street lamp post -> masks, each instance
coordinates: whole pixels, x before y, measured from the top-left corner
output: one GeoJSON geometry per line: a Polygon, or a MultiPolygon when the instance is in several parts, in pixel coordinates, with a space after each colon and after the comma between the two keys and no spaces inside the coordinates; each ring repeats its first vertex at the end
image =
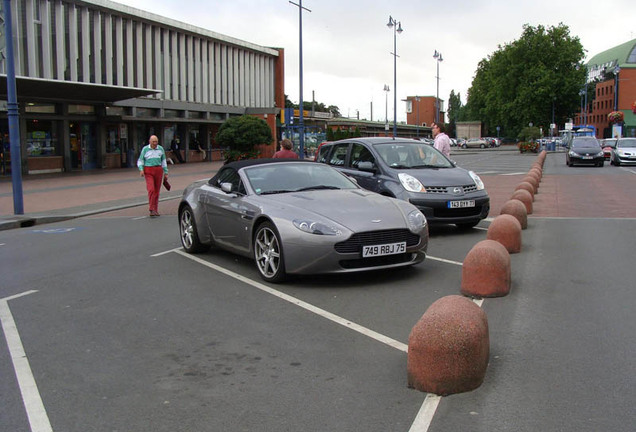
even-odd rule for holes
{"type": "Polygon", "coordinates": [[[312,11],[302,6],[302,0],[299,0],[299,3],[289,2],[299,8],[299,127],[299,155],[300,159],[304,159],[304,113],[303,90],[303,58],[302,25],[302,10],[312,11]]]}
{"type": "Polygon", "coordinates": [[[619,78],[620,68],[621,67],[617,66],[614,69],[615,80],[614,93],[614,111],[618,111],[618,104],[619,78]]]}
{"type": "Polygon", "coordinates": [[[416,103],[416,135],[418,139],[419,137],[419,104],[420,100],[419,96],[416,96],[414,99],[416,103]]]}
{"type": "Polygon", "coordinates": [[[437,65],[437,76],[436,74],[437,84],[436,105],[435,122],[438,123],[439,121],[439,114],[440,110],[439,101],[439,64],[443,61],[442,54],[436,50],[435,49],[434,56],[432,56],[436,59],[437,65]]]}
{"type": "Polygon", "coordinates": [[[393,138],[395,138],[397,134],[397,91],[396,93],[397,85],[396,71],[397,59],[397,55],[396,40],[397,33],[401,34],[403,30],[401,26],[401,22],[394,20],[391,15],[387,24],[388,28],[393,28],[394,36],[394,49],[392,54],[394,58],[394,115],[393,134],[393,138]]]}
{"type": "Polygon", "coordinates": [[[384,87],[383,91],[385,91],[385,129],[388,130],[388,93],[390,90],[389,86],[385,84],[384,87]]]}

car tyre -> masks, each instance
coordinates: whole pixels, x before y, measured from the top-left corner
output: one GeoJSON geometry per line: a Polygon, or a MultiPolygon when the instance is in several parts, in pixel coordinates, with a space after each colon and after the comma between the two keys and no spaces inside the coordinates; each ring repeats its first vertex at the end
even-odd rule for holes
{"type": "Polygon", "coordinates": [[[486,147],[485,146],[484,144],[480,144],[480,148],[482,149],[486,147]]]}
{"type": "Polygon", "coordinates": [[[268,282],[277,283],[284,281],[286,278],[282,245],[279,235],[274,225],[270,222],[263,222],[256,230],[253,240],[254,259],[261,278],[268,282]]]}
{"type": "Polygon", "coordinates": [[[193,210],[190,206],[186,206],[181,209],[179,216],[180,237],[182,245],[186,252],[191,253],[196,253],[203,252],[209,249],[209,245],[206,245],[200,242],[193,210]]]}

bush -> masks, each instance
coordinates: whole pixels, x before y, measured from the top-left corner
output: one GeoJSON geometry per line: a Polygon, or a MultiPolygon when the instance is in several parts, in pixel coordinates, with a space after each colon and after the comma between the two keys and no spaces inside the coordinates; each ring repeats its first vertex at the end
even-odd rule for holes
{"type": "Polygon", "coordinates": [[[226,163],[234,160],[257,158],[259,153],[256,147],[262,144],[270,144],[273,140],[272,134],[268,124],[263,119],[248,115],[244,115],[239,117],[232,117],[222,124],[215,138],[217,144],[221,147],[229,148],[225,153],[225,159],[226,163]]]}

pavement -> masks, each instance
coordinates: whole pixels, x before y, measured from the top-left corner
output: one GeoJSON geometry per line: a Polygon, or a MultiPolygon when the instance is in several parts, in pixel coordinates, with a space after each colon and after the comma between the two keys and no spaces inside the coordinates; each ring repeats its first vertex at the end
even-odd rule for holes
{"type": "MultiPolygon", "coordinates": [[[[0,230],[4,230],[50,223],[135,207],[140,207],[146,214],[148,201],[144,178],[140,177],[137,167],[130,168],[33,175],[26,175],[22,177],[23,214],[16,215],[13,194],[12,176],[0,177],[0,230]]],[[[162,202],[178,200],[181,196],[184,188],[194,181],[211,178],[222,165],[222,162],[199,162],[169,165],[169,180],[172,186],[169,192],[162,188],[160,199],[160,211],[162,202]]]]}

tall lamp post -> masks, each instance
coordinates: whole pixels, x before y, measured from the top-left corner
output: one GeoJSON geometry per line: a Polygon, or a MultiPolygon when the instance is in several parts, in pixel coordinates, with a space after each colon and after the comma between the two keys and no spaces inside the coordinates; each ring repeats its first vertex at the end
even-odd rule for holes
{"type": "Polygon", "coordinates": [[[436,105],[435,122],[438,123],[439,121],[439,114],[440,110],[439,101],[439,64],[443,61],[442,54],[436,50],[435,49],[434,56],[432,56],[436,59],[437,63],[437,77],[436,75],[437,83],[436,105]]]}
{"type": "Polygon", "coordinates": [[[302,6],[302,0],[299,0],[298,4],[291,1],[288,2],[298,7],[299,9],[299,127],[299,155],[300,159],[304,159],[304,113],[303,90],[303,66],[302,21],[302,13],[303,9],[310,12],[312,11],[302,6]]]}
{"type": "Polygon", "coordinates": [[[416,135],[418,139],[419,137],[419,104],[420,100],[419,96],[415,96],[414,101],[415,99],[416,105],[416,135]]]}
{"type": "Polygon", "coordinates": [[[617,66],[614,69],[615,80],[614,93],[614,111],[618,111],[618,105],[619,85],[619,78],[620,68],[621,67],[617,66]]]}
{"type": "Polygon", "coordinates": [[[385,84],[384,87],[383,91],[385,91],[386,92],[385,97],[385,129],[388,130],[388,92],[390,91],[390,87],[389,86],[385,84]]]}
{"type": "Polygon", "coordinates": [[[403,30],[401,26],[401,22],[394,20],[391,15],[387,24],[388,28],[393,28],[394,36],[394,50],[392,54],[394,58],[394,113],[393,134],[393,138],[395,138],[397,134],[397,95],[396,88],[397,90],[396,81],[396,68],[397,60],[396,37],[397,33],[401,34],[403,30]]]}

